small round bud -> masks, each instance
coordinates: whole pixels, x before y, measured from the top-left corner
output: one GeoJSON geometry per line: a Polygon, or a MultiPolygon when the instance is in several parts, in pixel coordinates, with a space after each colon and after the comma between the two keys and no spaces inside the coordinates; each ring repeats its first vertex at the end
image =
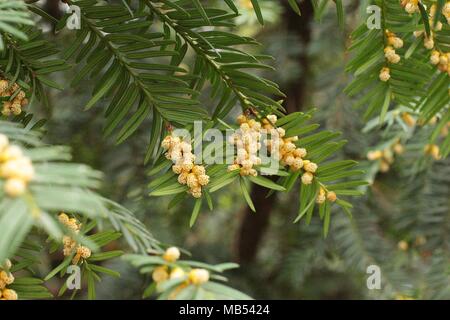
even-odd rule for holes
{"type": "Polygon", "coordinates": [[[172,167],[172,171],[176,174],[180,174],[183,170],[181,169],[183,169],[181,165],[173,165],[172,167]]]}
{"type": "Polygon", "coordinates": [[[165,149],[169,149],[171,147],[172,141],[172,136],[166,136],[161,143],[161,147],[165,149]]]}
{"type": "Polygon", "coordinates": [[[187,176],[187,178],[186,182],[188,186],[188,187],[192,188],[198,186],[199,183],[196,175],[192,173],[189,173],[187,176]]]}
{"type": "Polygon", "coordinates": [[[444,54],[440,56],[439,59],[439,63],[444,65],[448,64],[449,60],[447,56],[448,55],[444,55],[444,54]]]}
{"type": "Polygon", "coordinates": [[[293,151],[294,156],[298,157],[303,158],[307,155],[307,153],[306,149],[302,148],[298,148],[293,151]]]}
{"type": "Polygon", "coordinates": [[[409,126],[411,127],[415,126],[416,122],[416,121],[409,113],[405,112],[402,113],[402,118],[405,123],[409,126]]]}
{"type": "Polygon", "coordinates": [[[385,67],[380,71],[379,78],[380,80],[384,82],[387,82],[390,78],[391,77],[390,74],[390,69],[385,67]]]}
{"type": "Polygon", "coordinates": [[[23,98],[25,99],[22,99],[21,103],[20,103],[22,108],[26,107],[29,103],[29,100],[27,98],[23,98]]]}
{"type": "Polygon", "coordinates": [[[163,259],[169,262],[174,262],[178,260],[181,254],[178,248],[176,247],[171,247],[167,249],[166,250],[163,255],[163,259]]]}
{"type": "Polygon", "coordinates": [[[316,172],[316,171],[318,168],[317,164],[313,163],[314,162],[309,162],[303,161],[303,166],[304,170],[305,170],[312,173],[316,172]]]}
{"type": "Polygon", "coordinates": [[[165,266],[159,266],[161,267],[157,267],[153,270],[152,277],[153,281],[157,282],[155,283],[160,283],[168,279],[169,277],[169,275],[165,266]]]}
{"type": "Polygon", "coordinates": [[[24,194],[26,190],[26,185],[24,181],[20,179],[14,178],[12,178],[7,180],[4,186],[4,190],[7,195],[11,197],[16,197],[20,196],[24,194]]]}
{"type": "Polygon", "coordinates": [[[240,125],[240,127],[241,131],[245,132],[250,130],[250,128],[248,124],[246,123],[244,123],[240,125]]]}
{"type": "Polygon", "coordinates": [[[296,151],[296,145],[291,142],[287,142],[289,143],[285,143],[282,148],[282,152],[288,153],[293,152],[294,152],[295,149],[296,151]]]}
{"type": "Polygon", "coordinates": [[[204,175],[205,173],[205,168],[202,166],[196,165],[192,168],[192,172],[197,175],[204,175]]]}
{"type": "Polygon", "coordinates": [[[70,218],[66,225],[70,230],[74,231],[78,231],[80,226],[79,227],[78,221],[74,218],[70,218]]]}
{"type": "Polygon", "coordinates": [[[312,173],[308,172],[307,172],[303,174],[301,178],[303,184],[307,185],[311,184],[313,180],[313,176],[312,173]]]}
{"type": "Polygon", "coordinates": [[[197,198],[197,199],[202,197],[202,192],[200,191],[191,191],[191,195],[195,198],[197,198]]]}
{"type": "Polygon", "coordinates": [[[187,183],[187,179],[188,173],[186,172],[182,172],[178,177],[178,182],[183,185],[185,185],[187,183]]]}
{"type": "Polygon", "coordinates": [[[433,52],[430,57],[430,61],[432,63],[430,64],[437,65],[440,63],[440,53],[437,51],[433,51],[433,52]]]}
{"type": "Polygon", "coordinates": [[[303,167],[303,160],[300,158],[295,158],[295,159],[292,165],[292,169],[296,171],[297,171],[303,167]]]}
{"type": "Polygon", "coordinates": [[[209,281],[209,273],[207,270],[203,269],[192,269],[189,273],[189,279],[192,284],[196,285],[200,285],[209,281]]]}
{"type": "Polygon", "coordinates": [[[413,33],[414,37],[418,38],[424,34],[424,32],[422,31],[414,31],[413,33]]]}
{"type": "Polygon", "coordinates": [[[388,58],[394,54],[395,54],[395,50],[392,48],[394,47],[388,46],[384,48],[385,57],[388,58]]]}
{"type": "Polygon", "coordinates": [[[184,277],[185,275],[185,274],[184,270],[178,267],[176,268],[174,268],[170,273],[170,279],[180,279],[184,277]]]}
{"type": "Polygon", "coordinates": [[[270,122],[272,124],[276,124],[277,120],[277,116],[275,115],[269,115],[266,117],[270,122]]]}
{"type": "Polygon", "coordinates": [[[327,193],[327,200],[331,202],[335,202],[337,200],[337,196],[335,192],[331,191],[327,193]]]}
{"type": "Polygon", "coordinates": [[[425,37],[424,42],[424,46],[425,48],[430,50],[434,48],[434,40],[430,37],[425,37]]]}
{"type": "Polygon", "coordinates": [[[26,95],[25,92],[21,90],[17,95],[16,98],[20,100],[23,100],[24,99],[26,95]]]}
{"type": "Polygon", "coordinates": [[[2,266],[0,266],[1,267],[5,268],[4,269],[8,270],[12,267],[12,263],[11,260],[7,259],[6,259],[2,266]]]}
{"type": "Polygon", "coordinates": [[[77,253],[84,259],[88,259],[91,255],[91,250],[87,247],[83,246],[79,246],[77,249],[77,253]]]}
{"type": "Polygon", "coordinates": [[[278,134],[280,137],[284,137],[285,135],[285,129],[284,129],[280,127],[278,128],[277,129],[278,134]]]}
{"type": "Polygon", "coordinates": [[[398,243],[397,245],[399,250],[404,251],[408,250],[409,245],[408,244],[406,241],[403,240],[399,242],[398,243]]]}
{"type": "Polygon", "coordinates": [[[20,115],[22,113],[21,106],[22,105],[18,104],[14,103],[11,107],[11,112],[15,115],[20,115]]]}
{"type": "Polygon", "coordinates": [[[396,64],[400,62],[401,58],[398,54],[394,54],[388,58],[388,61],[394,64],[396,64]]]}
{"type": "Polygon", "coordinates": [[[416,5],[410,2],[411,3],[407,3],[405,7],[405,11],[410,14],[411,14],[415,13],[418,9],[418,5],[416,5]]]}
{"type": "Polygon", "coordinates": [[[389,163],[383,160],[380,163],[380,171],[384,173],[389,171],[390,167],[389,163]]]}
{"type": "Polygon", "coordinates": [[[59,213],[61,214],[58,217],[59,221],[63,224],[65,225],[68,224],[69,220],[69,216],[68,218],[67,214],[63,213],[59,213]]]}
{"type": "Polygon", "coordinates": [[[7,160],[19,159],[20,158],[24,156],[20,147],[14,145],[10,145],[5,152],[6,152],[7,156],[7,160]]]}
{"type": "Polygon", "coordinates": [[[403,44],[403,40],[397,37],[395,37],[393,41],[393,44],[394,48],[398,48],[396,49],[402,48],[404,43],[403,44]]]}
{"type": "Polygon", "coordinates": [[[198,181],[201,186],[206,186],[209,182],[209,176],[207,175],[199,175],[198,177],[198,181]]]}
{"type": "Polygon", "coordinates": [[[247,119],[245,115],[239,115],[237,118],[238,123],[241,124],[242,124],[247,122],[247,119]]]}
{"type": "Polygon", "coordinates": [[[326,200],[326,196],[324,194],[321,194],[317,195],[316,199],[316,203],[319,204],[321,204],[325,202],[326,200]]]}
{"type": "Polygon", "coordinates": [[[4,80],[0,80],[0,93],[2,93],[7,89],[9,85],[8,81],[3,79],[4,80]]]}
{"type": "Polygon", "coordinates": [[[394,152],[399,155],[403,153],[404,151],[404,146],[402,144],[398,143],[396,143],[393,147],[394,152]]]}
{"type": "Polygon", "coordinates": [[[183,164],[181,166],[182,171],[188,172],[192,170],[193,166],[194,166],[193,163],[189,163],[183,162],[183,164]]]}

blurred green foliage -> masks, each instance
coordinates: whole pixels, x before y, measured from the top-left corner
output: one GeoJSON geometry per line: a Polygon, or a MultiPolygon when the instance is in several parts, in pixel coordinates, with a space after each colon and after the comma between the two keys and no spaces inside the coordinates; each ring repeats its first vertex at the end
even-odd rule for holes
{"type": "MultiPolygon", "coordinates": [[[[419,299],[450,298],[450,254],[449,250],[450,208],[450,168],[448,159],[434,161],[422,153],[429,136],[425,130],[409,137],[404,146],[405,152],[396,157],[388,172],[380,172],[376,164],[366,160],[366,153],[409,131],[398,123],[385,129],[362,132],[366,124],[362,119],[364,111],[351,108],[354,101],[342,91],[353,79],[344,69],[348,61],[349,32],[364,20],[366,1],[348,1],[344,8],[346,13],[344,30],[339,29],[334,5],[329,4],[319,21],[308,18],[308,11],[303,11],[297,22],[298,26],[308,23],[310,41],[301,40],[297,29],[287,22],[289,8],[284,1],[269,0],[260,1],[262,14],[265,18],[265,26],[261,28],[249,0],[236,1],[244,8],[236,20],[238,27],[232,32],[256,37],[262,44],[262,53],[277,57],[272,63],[277,72],[265,72],[264,76],[286,88],[300,86],[307,92],[298,108],[305,112],[315,106],[318,119],[327,129],[340,130],[348,142],[337,157],[361,161],[369,179],[373,181],[366,196],[354,200],[353,220],[342,214],[335,214],[328,239],[323,239],[321,221],[315,216],[310,225],[292,223],[298,210],[290,204],[298,202],[298,192],[279,195],[270,215],[269,225],[257,249],[256,259],[229,273],[231,285],[255,298],[274,299],[386,299],[410,297],[419,299]],[[381,267],[382,290],[369,290],[366,285],[367,267],[373,264],[381,267]]],[[[177,244],[187,249],[198,259],[212,264],[224,261],[235,261],[239,239],[237,235],[243,219],[245,204],[236,182],[221,193],[214,193],[215,211],[201,214],[193,229],[187,228],[194,201],[168,210],[168,198],[148,198],[146,167],[143,162],[151,121],[147,120],[125,144],[116,145],[114,139],[102,137],[104,101],[85,113],[82,108],[90,98],[92,81],[84,81],[79,87],[50,92],[48,105],[33,104],[31,112],[38,118],[47,118],[45,142],[69,145],[73,151],[74,161],[87,164],[106,174],[101,193],[135,212],[161,242],[177,244]]],[[[116,260],[106,265],[122,274],[122,279],[107,278],[97,286],[98,298],[141,298],[146,279],[124,262],[116,260]]],[[[70,31],[64,30],[56,37],[45,35],[62,46],[67,46],[72,39],[70,31]]],[[[57,83],[70,83],[74,71],[58,73],[57,83]]],[[[231,122],[238,113],[236,109],[226,118],[231,122]]]]}

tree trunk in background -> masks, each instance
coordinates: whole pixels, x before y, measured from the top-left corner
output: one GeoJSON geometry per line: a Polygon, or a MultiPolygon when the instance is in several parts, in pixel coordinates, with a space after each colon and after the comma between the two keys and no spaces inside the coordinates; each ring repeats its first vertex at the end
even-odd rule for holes
{"type": "MultiPolygon", "coordinates": [[[[258,185],[253,185],[251,193],[251,197],[255,205],[256,213],[254,213],[247,207],[240,211],[241,220],[241,224],[238,230],[237,239],[235,250],[235,259],[241,264],[247,264],[253,262],[257,254],[260,243],[269,224],[270,215],[273,207],[277,204],[276,194],[266,198],[268,190],[258,185]]],[[[311,39],[311,23],[313,19],[313,9],[310,1],[304,1],[300,4],[302,16],[298,16],[290,7],[287,1],[282,0],[284,7],[284,12],[283,21],[285,21],[285,29],[289,34],[296,35],[301,46],[306,49],[311,39]]],[[[297,79],[281,90],[287,94],[284,106],[289,113],[302,109],[309,76],[307,50],[303,50],[298,57],[298,63],[302,71],[301,77],[297,79]]]]}
{"type": "MultiPolygon", "coordinates": [[[[311,39],[311,26],[314,16],[313,8],[311,2],[312,1],[303,1],[300,6],[302,14],[300,17],[292,10],[288,4],[285,4],[285,10],[284,20],[286,23],[286,29],[288,33],[296,36],[301,45],[304,49],[300,55],[298,55],[298,63],[302,71],[300,78],[299,78],[292,82],[281,90],[287,95],[284,105],[288,113],[296,112],[302,109],[305,101],[305,94],[308,89],[309,71],[309,64],[307,52],[307,48],[311,39]]],[[[287,1],[282,0],[283,4],[287,2],[287,1]]]]}
{"type": "Polygon", "coordinates": [[[61,1],[59,0],[47,0],[44,7],[44,10],[49,14],[57,19],[59,19],[62,17],[62,13],[59,7],[59,5],[61,1]]]}

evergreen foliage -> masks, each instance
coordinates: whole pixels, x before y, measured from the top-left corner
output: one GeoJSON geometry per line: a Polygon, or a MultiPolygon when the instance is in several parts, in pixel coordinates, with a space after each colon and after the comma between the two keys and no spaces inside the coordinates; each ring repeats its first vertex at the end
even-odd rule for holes
{"type": "MultiPolygon", "coordinates": [[[[274,232],[296,240],[280,253],[278,265],[282,275],[271,277],[278,284],[286,284],[295,292],[318,269],[339,273],[345,270],[359,278],[364,277],[368,264],[382,267],[384,290],[369,297],[448,298],[450,285],[448,264],[449,170],[447,157],[450,151],[449,119],[450,29],[445,9],[450,3],[444,0],[419,1],[413,13],[399,0],[364,1],[361,7],[372,4],[381,7],[381,28],[370,29],[364,20],[352,31],[348,53],[352,54],[345,68],[330,64],[351,79],[345,89],[338,85],[334,98],[344,91],[346,101],[364,111],[361,127],[333,126],[340,131],[320,130],[324,115],[315,109],[288,113],[284,100],[288,98],[279,85],[270,79],[275,75],[274,58],[264,51],[257,38],[236,33],[236,23],[249,8],[262,26],[269,1],[131,0],[111,1],[89,0],[64,0],[71,9],[59,18],[48,14],[36,0],[0,1],[0,98],[4,107],[15,104],[18,96],[47,111],[53,109],[50,97],[53,92],[81,91],[90,88],[89,99],[77,105],[87,113],[102,113],[102,139],[120,149],[139,141],[137,163],[126,164],[130,169],[142,165],[146,177],[131,177],[138,190],[127,190],[126,202],[132,212],[103,194],[105,182],[115,182],[98,171],[72,160],[70,148],[46,143],[46,124],[53,119],[24,109],[16,114],[5,113],[0,123],[0,134],[9,142],[0,148],[0,262],[12,260],[11,272],[21,274],[8,288],[17,292],[19,299],[49,298],[53,296],[44,285],[54,277],[67,278],[70,265],[80,265],[89,300],[97,297],[96,283],[104,276],[119,277],[120,273],[109,266],[110,260],[119,257],[153,279],[143,291],[143,298],[174,299],[250,299],[250,296],[221,283],[228,280],[220,273],[237,267],[235,263],[210,264],[168,257],[172,247],[155,239],[138,212],[156,200],[170,208],[193,207],[187,222],[192,228],[203,210],[220,211],[221,200],[217,193],[231,194],[230,186],[238,186],[236,192],[252,211],[256,211],[251,191],[256,185],[265,188],[269,197],[274,194],[296,200],[295,213],[283,217],[283,221],[305,221],[306,226],[285,225],[274,232]],[[226,145],[223,141],[206,142],[206,131],[213,128],[223,132],[240,129],[233,120],[237,112],[248,121],[282,133],[283,143],[292,143],[292,150],[303,149],[298,169],[282,157],[280,169],[264,177],[265,165],[255,164],[254,175],[228,169],[230,164],[204,164],[202,176],[209,177],[198,193],[179,179],[183,172],[170,158],[165,143],[175,129],[184,129],[193,134],[192,149],[201,143],[203,152],[226,145]],[[8,153],[10,146],[18,147],[32,166],[33,172],[21,191],[8,185],[15,176],[5,164],[16,159],[8,153]],[[60,260],[54,269],[40,279],[34,274],[43,252],[60,260]],[[388,170],[396,171],[390,185],[403,191],[391,194],[384,189],[388,170]],[[75,230],[61,220],[63,211],[77,222],[75,230]],[[80,24],[78,30],[67,30],[66,26],[75,17],[80,24]],[[368,160],[352,161],[361,150],[366,151],[368,160]],[[194,128],[200,120],[203,130],[199,135],[194,128]],[[131,196],[143,190],[146,198],[131,196]],[[173,197],[165,202],[156,197],[173,197]],[[392,214],[387,215],[381,201],[392,214]],[[58,38],[68,39],[63,46],[58,38]],[[408,247],[417,250],[408,255],[408,247]]],[[[354,10],[342,1],[311,0],[316,27],[327,29],[326,22],[346,33],[348,10],[354,10]]],[[[69,292],[66,282],[54,296],[75,298],[80,291],[69,292]]],[[[288,7],[301,17],[302,1],[287,0],[288,7]]],[[[359,111],[345,109],[349,119],[359,111]]]]}

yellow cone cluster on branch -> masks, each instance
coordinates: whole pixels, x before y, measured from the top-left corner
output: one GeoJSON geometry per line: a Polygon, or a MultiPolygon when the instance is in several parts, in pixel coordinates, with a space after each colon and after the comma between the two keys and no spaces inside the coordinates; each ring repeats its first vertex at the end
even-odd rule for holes
{"type": "MultiPolygon", "coordinates": [[[[385,30],[387,41],[387,45],[384,50],[384,54],[386,59],[389,63],[395,64],[399,62],[401,58],[396,52],[395,49],[402,48],[404,44],[402,39],[398,37],[392,32],[385,30]]],[[[390,71],[389,67],[383,67],[380,71],[379,75],[379,79],[384,82],[387,82],[391,78],[390,71]]]]}
{"type": "MultiPolygon", "coordinates": [[[[270,152],[272,156],[278,157],[280,161],[283,166],[289,166],[293,171],[297,171],[306,166],[303,159],[307,154],[306,149],[297,147],[294,142],[298,141],[298,137],[293,137],[285,138],[285,130],[282,128],[276,128],[278,129],[271,128],[271,138],[266,143],[270,152]]],[[[309,164],[311,170],[314,172],[314,168],[315,164],[309,164]]],[[[276,118],[274,118],[274,125],[276,122],[276,118]]]]}
{"type": "Polygon", "coordinates": [[[3,101],[2,114],[6,116],[12,115],[18,115],[22,112],[22,108],[23,108],[28,104],[28,100],[26,97],[26,93],[20,89],[19,85],[16,83],[11,84],[8,80],[1,78],[0,81],[0,97],[13,97],[8,101],[3,101]]]}
{"type": "Polygon", "coordinates": [[[396,64],[400,62],[400,56],[396,53],[395,49],[398,49],[403,47],[403,40],[388,30],[384,30],[387,38],[387,45],[384,50],[384,54],[386,59],[389,63],[396,64]]]}
{"type": "Polygon", "coordinates": [[[319,192],[316,198],[316,203],[321,204],[322,204],[327,200],[331,202],[335,202],[337,200],[337,196],[335,192],[326,190],[322,187],[320,187],[319,192]]]}
{"type": "Polygon", "coordinates": [[[380,172],[388,172],[395,159],[394,156],[395,154],[399,155],[404,152],[404,147],[398,139],[397,141],[388,147],[383,150],[373,150],[368,152],[367,155],[368,160],[372,161],[379,160],[380,162],[380,172]]]}
{"type": "Polygon", "coordinates": [[[194,165],[195,156],[192,152],[192,148],[191,144],[183,140],[179,137],[175,137],[171,135],[167,135],[161,144],[164,149],[167,150],[166,154],[166,158],[173,161],[174,165],[172,167],[173,172],[179,175],[178,178],[178,183],[189,186],[189,193],[194,197],[199,199],[202,195],[202,187],[206,186],[209,182],[209,178],[203,165],[194,165]]]}
{"type": "MultiPolygon", "coordinates": [[[[169,279],[181,278],[185,276],[184,270],[178,267],[171,267],[170,269],[168,265],[161,265],[163,266],[156,267],[153,271],[152,275],[152,279],[158,284],[163,282],[169,279]]],[[[179,259],[181,255],[180,250],[176,247],[168,247],[165,251],[161,257],[168,263],[175,263],[179,259]]]]}
{"type": "Polygon", "coordinates": [[[7,288],[7,286],[11,285],[14,281],[15,279],[11,272],[10,273],[10,269],[12,266],[11,262],[8,258],[3,264],[0,264],[0,300],[17,300],[18,296],[16,292],[12,289],[7,288]]]}
{"type": "Polygon", "coordinates": [[[314,178],[314,173],[318,170],[318,165],[315,163],[304,159],[307,154],[307,150],[304,148],[297,147],[294,142],[298,141],[298,136],[289,137],[285,137],[285,130],[282,128],[274,128],[273,125],[275,125],[277,121],[277,116],[271,115],[267,117],[271,123],[264,124],[264,129],[270,130],[271,134],[271,139],[269,139],[265,142],[272,156],[278,158],[283,166],[288,166],[291,170],[296,171],[303,169],[304,171],[301,178],[303,184],[311,184],[314,178]]]}
{"type": "Polygon", "coordinates": [[[34,178],[34,169],[31,161],[28,157],[24,156],[20,147],[10,144],[8,138],[4,135],[0,133],[0,177],[6,180],[4,187],[4,192],[11,197],[17,197],[23,195],[26,191],[28,183],[34,178]]]}
{"type": "Polygon", "coordinates": [[[184,280],[173,290],[168,299],[175,299],[180,291],[189,285],[200,285],[209,281],[210,275],[206,269],[195,268],[188,270],[186,270],[176,265],[177,262],[181,255],[180,250],[176,247],[170,247],[162,254],[162,258],[166,261],[166,264],[158,266],[153,269],[152,276],[153,281],[157,284],[157,286],[168,280],[179,279],[184,280]]]}
{"type": "Polygon", "coordinates": [[[404,8],[407,13],[412,14],[420,11],[418,3],[419,3],[419,0],[401,0],[401,4],[404,8]]]}
{"type": "MultiPolygon", "coordinates": [[[[91,255],[91,251],[88,247],[80,245],[71,237],[67,235],[63,237],[63,243],[64,247],[63,252],[64,256],[69,256],[75,253],[75,255],[72,260],[72,264],[76,265],[77,264],[84,259],[88,259],[91,255]]],[[[74,233],[78,234],[81,228],[81,224],[74,218],[70,218],[66,213],[60,213],[59,217],[59,221],[74,233]]]]}
{"type": "Polygon", "coordinates": [[[440,149],[438,145],[434,144],[427,144],[424,148],[424,153],[431,156],[433,159],[438,160],[442,159],[442,157],[440,153],[440,149]]]}
{"type": "Polygon", "coordinates": [[[260,140],[262,127],[261,123],[244,115],[240,115],[237,120],[240,125],[240,129],[229,138],[229,143],[236,146],[236,157],[233,164],[228,167],[228,171],[240,170],[240,176],[257,176],[257,172],[254,167],[261,164],[261,159],[257,156],[261,146],[260,140]]]}
{"type": "Polygon", "coordinates": [[[450,52],[444,53],[437,50],[433,50],[431,54],[430,59],[431,64],[436,65],[438,69],[442,72],[447,72],[450,76],[450,52]]]}

